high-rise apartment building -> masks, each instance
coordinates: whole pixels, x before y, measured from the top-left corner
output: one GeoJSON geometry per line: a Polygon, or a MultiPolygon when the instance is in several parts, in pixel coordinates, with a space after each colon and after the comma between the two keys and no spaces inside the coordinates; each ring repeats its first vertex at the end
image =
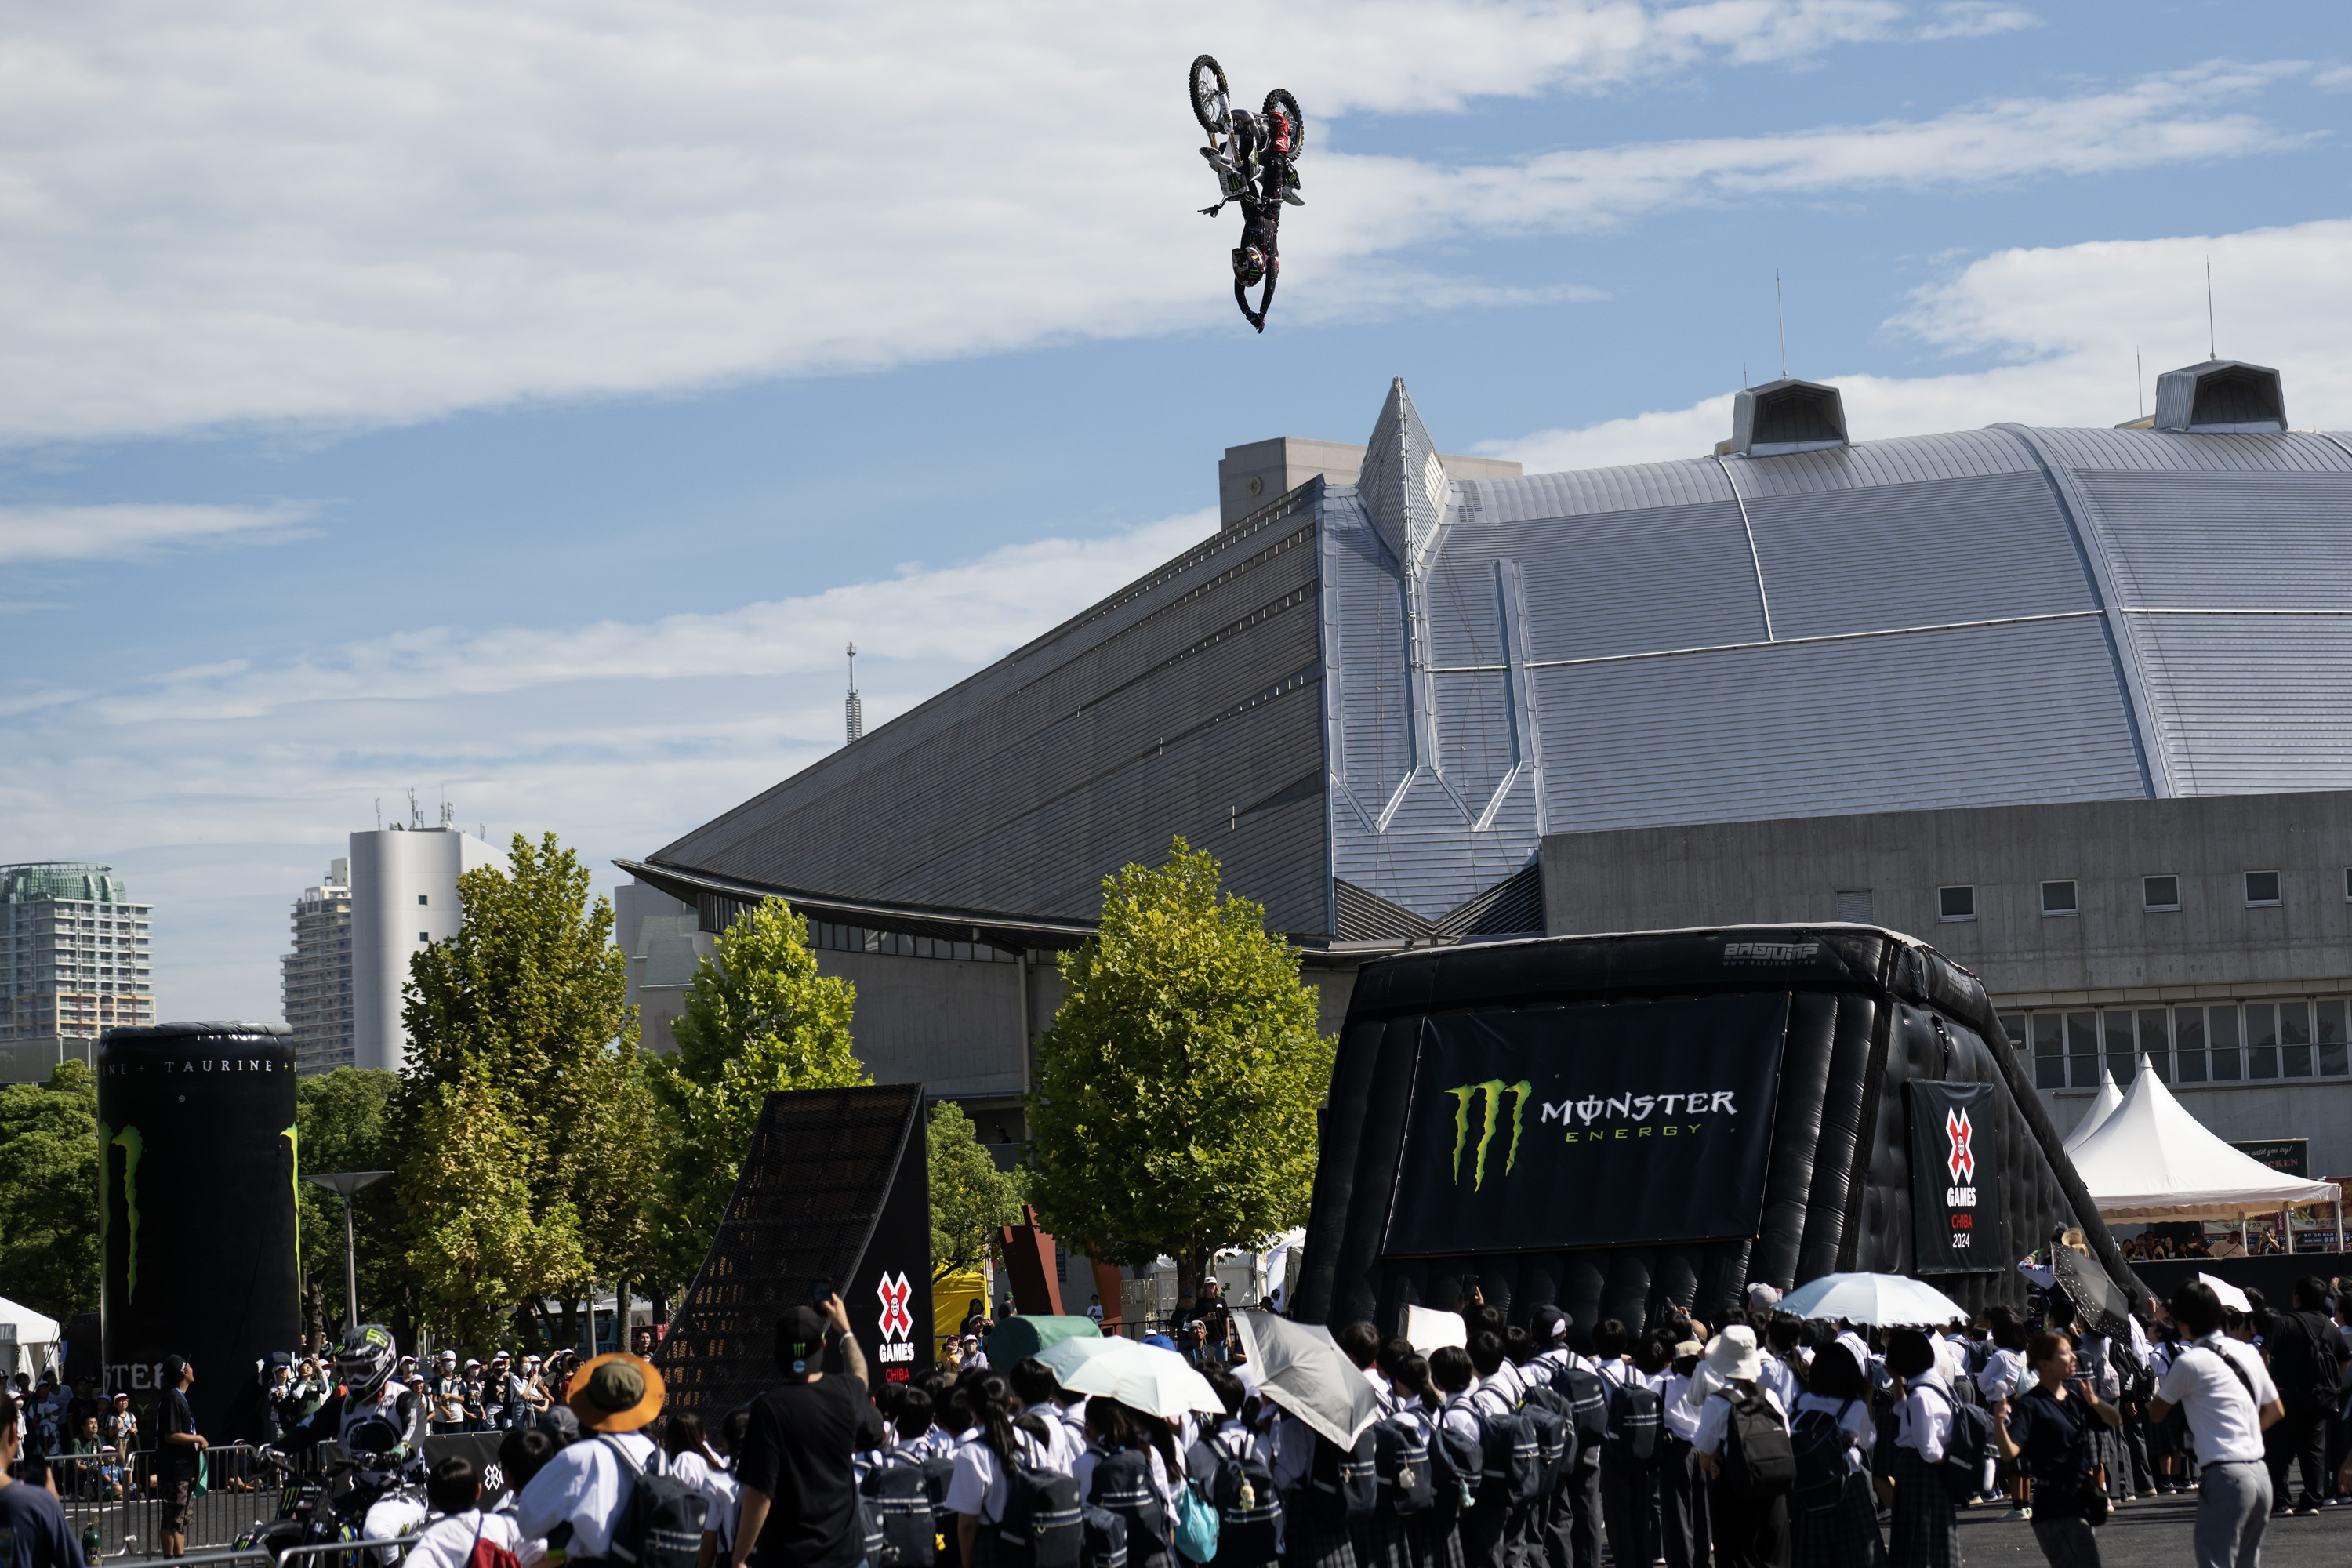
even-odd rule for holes
{"type": "Polygon", "coordinates": [[[355,832],[350,836],[350,911],[353,1025],[352,1066],[398,1072],[404,1062],[406,1038],[402,1016],[403,993],[413,956],[429,943],[456,936],[460,922],[457,882],[465,870],[501,863],[499,855],[482,838],[466,834],[449,822],[446,808],[441,825],[355,832]]]}
{"type": "Polygon", "coordinates": [[[293,951],[281,958],[283,1017],[293,1031],[299,1073],[306,1076],[353,1064],[355,1020],[352,931],[352,905],[348,858],[332,860],[324,883],[306,889],[292,907],[293,951]]]}
{"type": "Polygon", "coordinates": [[[0,1082],[38,1081],[68,1057],[92,1061],[100,1031],[107,1026],[153,1024],[155,1017],[152,984],[151,906],[132,904],[110,866],[29,862],[0,868],[0,1082]]]}

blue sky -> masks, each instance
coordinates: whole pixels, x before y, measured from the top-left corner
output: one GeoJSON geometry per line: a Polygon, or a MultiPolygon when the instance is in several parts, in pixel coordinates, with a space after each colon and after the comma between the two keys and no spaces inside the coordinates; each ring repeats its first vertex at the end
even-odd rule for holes
{"type": "Polygon", "coordinates": [[[2352,22],[2341,5],[2219,6],[1818,4],[1305,5],[1207,26],[1139,7],[805,6],[771,16],[716,4],[299,8],[256,2],[175,16],[102,5],[26,22],[0,57],[0,859],[103,859],[157,905],[157,993],[166,1016],[275,1016],[288,901],[408,784],[497,836],[551,828],[597,860],[646,852],[838,743],[841,642],[856,637],[869,721],[903,710],[1207,531],[1222,447],[1281,433],[1360,440],[1400,374],[1441,444],[1557,468],[1696,454],[1727,426],[1727,394],[1779,372],[1772,279],[1784,279],[1790,371],[1841,381],[1859,438],[2021,420],[2105,425],[2134,415],[2134,377],[2204,357],[2207,258],[2221,351],[2283,366],[2296,426],[2352,426],[2352,326],[2339,299],[2352,250],[2339,128],[2352,101],[2352,22]],[[1234,313],[1223,260],[1238,222],[1193,214],[1213,195],[1176,81],[1196,49],[1221,55],[1244,99],[1290,85],[1309,115],[1306,205],[1286,218],[1283,287],[1263,338],[1234,313]]]}

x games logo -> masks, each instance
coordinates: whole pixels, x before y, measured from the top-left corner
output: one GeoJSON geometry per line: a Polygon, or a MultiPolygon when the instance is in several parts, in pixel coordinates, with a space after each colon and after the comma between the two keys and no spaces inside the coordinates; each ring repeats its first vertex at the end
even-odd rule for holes
{"type": "Polygon", "coordinates": [[[1972,1130],[1966,1110],[1948,1110],[1945,1127],[1949,1145],[1947,1165],[1953,1185],[1965,1185],[1972,1184],[1975,1167],[1971,1148],[1972,1130]]]}

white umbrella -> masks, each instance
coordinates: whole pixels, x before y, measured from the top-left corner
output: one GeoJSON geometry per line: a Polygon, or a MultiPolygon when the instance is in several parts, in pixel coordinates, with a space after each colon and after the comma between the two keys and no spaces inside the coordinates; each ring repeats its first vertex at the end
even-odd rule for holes
{"type": "Polygon", "coordinates": [[[2212,1289],[2222,1305],[2245,1313],[2252,1310],[2250,1300],[2242,1289],[2225,1280],[2207,1273],[2200,1272],[2195,1277],[2212,1289]]]}
{"type": "Polygon", "coordinates": [[[1037,1359],[1053,1371],[1065,1390],[1089,1396],[1106,1396],[1150,1415],[1171,1417],[1192,1412],[1223,1413],[1223,1404],[1202,1376],[1174,1352],[1119,1337],[1067,1339],[1040,1352],[1037,1359]]]}
{"type": "Polygon", "coordinates": [[[1969,1312],[1935,1288],[1905,1276],[1870,1273],[1827,1275],[1793,1289],[1780,1304],[1780,1311],[1805,1319],[1848,1321],[1878,1326],[1933,1327],[1969,1319],[1969,1312]]]}
{"type": "Polygon", "coordinates": [[[1381,1416],[1380,1405],[1369,1381],[1339,1347],[1327,1327],[1295,1323],[1266,1313],[1245,1311],[1233,1316],[1248,1363],[1258,1371],[1258,1389],[1266,1398],[1344,1450],[1352,1448],[1365,1429],[1381,1416]]]}

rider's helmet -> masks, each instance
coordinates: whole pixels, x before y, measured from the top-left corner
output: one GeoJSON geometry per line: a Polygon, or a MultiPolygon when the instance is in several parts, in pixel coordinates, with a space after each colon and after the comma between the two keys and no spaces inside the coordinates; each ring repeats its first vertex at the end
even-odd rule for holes
{"type": "Polygon", "coordinates": [[[1267,131],[1274,150],[1286,155],[1293,151],[1293,129],[1287,113],[1276,108],[1267,117],[1267,131]]]}
{"type": "Polygon", "coordinates": [[[394,1335],[387,1327],[371,1324],[350,1329],[335,1353],[335,1371],[350,1399],[373,1398],[389,1380],[399,1360],[394,1335]]]}
{"type": "Polygon", "coordinates": [[[1254,287],[1264,279],[1266,269],[1265,259],[1262,251],[1256,246],[1241,246],[1232,251],[1233,266],[1237,281],[1244,287],[1254,287]]]}

